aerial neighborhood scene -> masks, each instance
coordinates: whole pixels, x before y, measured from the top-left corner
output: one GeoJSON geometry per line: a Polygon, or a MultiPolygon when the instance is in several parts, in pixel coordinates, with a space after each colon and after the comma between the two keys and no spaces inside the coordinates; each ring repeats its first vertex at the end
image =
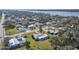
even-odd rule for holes
{"type": "Polygon", "coordinates": [[[62,9],[55,9],[57,10],[53,9],[9,9],[11,10],[5,9],[1,9],[0,12],[0,50],[78,50],[79,48],[79,10],[75,10],[71,9],[72,10],[62,9]]]}

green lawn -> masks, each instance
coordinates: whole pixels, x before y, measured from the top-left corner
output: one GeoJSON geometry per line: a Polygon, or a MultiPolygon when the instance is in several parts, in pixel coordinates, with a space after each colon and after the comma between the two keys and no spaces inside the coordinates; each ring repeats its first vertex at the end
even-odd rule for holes
{"type": "Polygon", "coordinates": [[[30,41],[30,45],[33,49],[37,44],[37,42],[36,41],[32,39],[32,36],[33,32],[29,33],[26,33],[22,36],[27,36],[28,38],[29,43],[30,41]]]}
{"type": "Polygon", "coordinates": [[[50,42],[47,40],[43,41],[39,41],[37,46],[38,46],[40,50],[48,50],[52,49],[50,42]]]}
{"type": "Polygon", "coordinates": [[[15,50],[26,50],[26,47],[24,46],[22,47],[21,47],[15,50]]]}
{"type": "Polygon", "coordinates": [[[5,29],[5,34],[7,35],[11,35],[15,34],[20,33],[19,30],[18,32],[16,28],[8,28],[10,29],[5,29]]]}
{"type": "Polygon", "coordinates": [[[42,41],[36,41],[32,38],[32,34],[35,32],[30,32],[32,33],[26,33],[22,36],[27,36],[28,38],[28,40],[30,43],[31,48],[35,50],[47,50],[51,49],[51,45],[49,41],[49,39],[42,41]]]}

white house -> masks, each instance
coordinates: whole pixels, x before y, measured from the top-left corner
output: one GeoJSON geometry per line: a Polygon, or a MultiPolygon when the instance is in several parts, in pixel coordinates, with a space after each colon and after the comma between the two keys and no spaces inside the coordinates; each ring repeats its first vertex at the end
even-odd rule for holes
{"type": "Polygon", "coordinates": [[[18,38],[17,40],[17,38],[13,38],[9,40],[9,48],[16,48],[21,44],[22,44],[26,42],[26,38],[22,37],[18,38]]]}
{"type": "Polygon", "coordinates": [[[44,40],[49,36],[46,34],[33,34],[33,36],[32,37],[36,40],[44,40]]]}
{"type": "Polygon", "coordinates": [[[58,34],[59,32],[59,30],[48,30],[48,33],[54,35],[58,34]]]}
{"type": "Polygon", "coordinates": [[[16,24],[16,29],[22,32],[26,31],[26,28],[23,28],[25,27],[19,24],[17,26],[16,24]]]}
{"type": "Polygon", "coordinates": [[[16,47],[19,43],[19,41],[15,38],[13,38],[9,40],[9,48],[11,48],[16,47]]]}
{"type": "Polygon", "coordinates": [[[29,26],[28,24],[28,29],[32,30],[36,28],[35,24],[30,24],[29,26]]]}
{"type": "Polygon", "coordinates": [[[63,30],[64,32],[65,28],[66,27],[59,27],[58,30],[63,30]]]}

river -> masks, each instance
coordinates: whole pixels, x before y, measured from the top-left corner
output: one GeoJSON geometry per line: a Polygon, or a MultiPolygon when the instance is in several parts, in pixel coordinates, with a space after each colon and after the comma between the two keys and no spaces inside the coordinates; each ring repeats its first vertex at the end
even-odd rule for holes
{"type": "Polygon", "coordinates": [[[40,13],[44,13],[52,15],[56,15],[65,16],[78,16],[79,18],[79,12],[77,11],[73,12],[67,11],[31,11],[29,12],[40,13]]]}

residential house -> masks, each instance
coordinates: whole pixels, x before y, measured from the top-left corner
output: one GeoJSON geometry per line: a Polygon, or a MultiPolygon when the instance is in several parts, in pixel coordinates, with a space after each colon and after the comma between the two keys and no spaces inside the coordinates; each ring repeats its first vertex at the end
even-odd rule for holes
{"type": "Polygon", "coordinates": [[[26,38],[22,37],[18,38],[13,38],[9,40],[9,44],[8,45],[10,49],[14,49],[19,48],[19,47],[24,45],[26,41],[26,38]]]}
{"type": "Polygon", "coordinates": [[[48,33],[53,35],[57,35],[59,32],[59,30],[55,29],[53,30],[48,30],[48,33]]]}
{"type": "Polygon", "coordinates": [[[37,27],[33,24],[29,24],[31,25],[28,25],[28,28],[29,30],[33,30],[37,27]]]}
{"type": "Polygon", "coordinates": [[[23,25],[19,24],[17,26],[16,24],[16,29],[20,31],[21,32],[27,31],[26,30],[26,29],[23,25]]]}
{"type": "Polygon", "coordinates": [[[34,34],[32,35],[33,39],[34,39],[39,41],[44,40],[48,38],[48,35],[46,34],[34,34]]]}

